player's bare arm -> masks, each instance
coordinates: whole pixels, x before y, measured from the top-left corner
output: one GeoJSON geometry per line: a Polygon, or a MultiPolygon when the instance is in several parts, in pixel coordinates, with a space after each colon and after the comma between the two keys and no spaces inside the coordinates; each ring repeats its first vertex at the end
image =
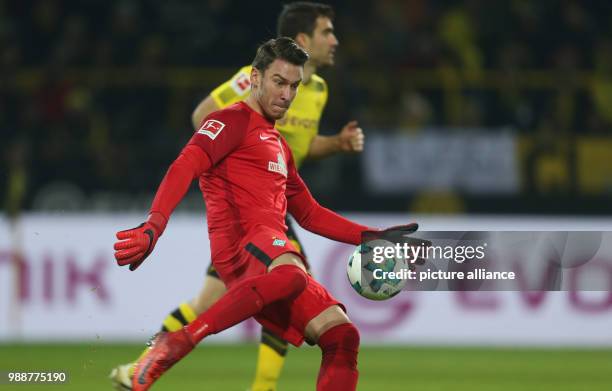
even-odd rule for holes
{"type": "Polygon", "coordinates": [[[338,153],[355,153],[363,151],[365,137],[363,131],[358,125],[358,121],[349,121],[342,129],[339,133],[333,136],[326,136],[318,135],[314,137],[310,145],[308,156],[309,159],[319,159],[338,153]]]}
{"type": "Polygon", "coordinates": [[[192,114],[192,124],[194,129],[198,129],[203,119],[211,113],[220,109],[220,108],[214,100],[211,95],[209,95],[199,103],[195,109],[192,114]]]}

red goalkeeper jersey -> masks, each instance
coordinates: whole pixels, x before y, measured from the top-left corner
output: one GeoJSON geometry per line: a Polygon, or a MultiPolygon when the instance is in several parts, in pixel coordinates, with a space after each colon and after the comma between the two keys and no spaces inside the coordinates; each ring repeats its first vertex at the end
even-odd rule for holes
{"type": "Polygon", "coordinates": [[[264,224],[283,232],[287,229],[284,222],[287,208],[286,188],[290,192],[305,187],[297,175],[288,175],[289,167],[293,165],[290,150],[272,123],[251,109],[247,104],[240,102],[225,109],[212,114],[207,118],[189,142],[200,147],[209,157],[212,168],[200,176],[199,184],[206,203],[209,232],[212,236],[218,232],[235,237],[242,236],[258,224],[264,224]]]}
{"type": "Polygon", "coordinates": [[[295,171],[289,147],[271,122],[251,109],[247,104],[240,102],[225,109],[212,114],[207,118],[189,143],[198,146],[206,153],[213,167],[199,177],[199,184],[206,203],[208,228],[213,260],[222,260],[232,256],[239,249],[234,247],[259,224],[281,232],[286,232],[285,217],[287,209],[287,196],[305,187],[300,178],[293,172],[289,175],[290,168],[295,171]]]}
{"type": "Polygon", "coordinates": [[[192,180],[197,177],[207,208],[207,217],[212,259],[216,262],[228,263],[239,250],[239,245],[245,237],[256,233],[259,226],[282,232],[286,232],[285,217],[288,210],[304,228],[335,240],[356,244],[360,242],[360,233],[371,228],[352,223],[318,204],[313,198],[297,172],[289,147],[271,122],[243,102],[239,102],[222,110],[212,113],[204,119],[200,128],[194,135],[177,160],[172,164],[157,193],[151,211],[161,213],[167,218],[183,196],[192,180]]]}

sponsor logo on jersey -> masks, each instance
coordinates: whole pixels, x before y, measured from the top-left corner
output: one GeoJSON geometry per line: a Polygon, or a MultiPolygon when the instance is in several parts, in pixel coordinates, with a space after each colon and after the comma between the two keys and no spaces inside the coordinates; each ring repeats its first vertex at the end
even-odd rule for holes
{"type": "Polygon", "coordinates": [[[272,244],[273,246],[284,247],[287,241],[279,239],[274,239],[273,243],[272,244]]]}
{"type": "Polygon", "coordinates": [[[283,118],[277,121],[277,126],[281,127],[290,126],[308,129],[317,129],[319,124],[319,120],[311,118],[303,118],[293,115],[285,115],[283,118]]]}
{"type": "Polygon", "coordinates": [[[250,75],[241,72],[241,73],[234,78],[231,83],[231,85],[234,90],[238,95],[242,95],[247,91],[249,90],[251,85],[250,80],[250,75]]]}
{"type": "Polygon", "coordinates": [[[269,161],[268,166],[268,170],[270,171],[279,173],[286,177],[287,177],[287,167],[283,157],[280,151],[277,155],[277,162],[269,161]]]}
{"type": "Polygon", "coordinates": [[[224,128],[225,124],[217,120],[209,119],[202,126],[197,133],[205,135],[214,140],[224,128]]]}

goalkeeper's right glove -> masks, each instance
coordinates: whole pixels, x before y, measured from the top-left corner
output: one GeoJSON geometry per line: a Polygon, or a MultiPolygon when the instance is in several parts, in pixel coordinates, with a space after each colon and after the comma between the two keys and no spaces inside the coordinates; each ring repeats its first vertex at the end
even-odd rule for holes
{"type": "Polygon", "coordinates": [[[419,227],[417,223],[410,223],[408,224],[395,226],[380,230],[363,231],[362,236],[363,241],[367,241],[379,239],[384,239],[396,243],[402,243],[411,239],[410,235],[417,231],[419,227]]]}
{"type": "MultiPolygon", "coordinates": [[[[364,231],[362,234],[362,241],[366,243],[373,240],[382,239],[395,243],[403,244],[405,243],[412,247],[430,247],[433,243],[429,240],[423,239],[412,236],[412,234],[418,230],[419,225],[416,223],[409,223],[409,224],[394,226],[380,230],[364,231]]],[[[427,258],[421,255],[410,263],[410,269],[414,271],[414,264],[419,265],[423,265],[427,258]]]]}
{"type": "Polygon", "coordinates": [[[166,227],[167,220],[160,212],[152,212],[145,222],[137,227],[122,231],[117,232],[116,236],[118,240],[114,245],[116,262],[121,266],[129,265],[129,269],[134,272],[153,250],[156,243],[166,227]]]}

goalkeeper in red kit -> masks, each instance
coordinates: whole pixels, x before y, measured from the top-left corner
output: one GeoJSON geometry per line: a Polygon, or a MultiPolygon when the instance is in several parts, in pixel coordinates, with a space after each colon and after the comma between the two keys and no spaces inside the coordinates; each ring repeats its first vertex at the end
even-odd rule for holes
{"type": "MultiPolygon", "coordinates": [[[[310,231],[337,241],[354,244],[361,243],[361,234],[379,230],[354,223],[319,205],[314,199],[298,174],[289,147],[274,126],[276,120],[282,118],[295,96],[308,56],[290,37],[271,40],[260,46],[255,57],[250,77],[252,91],[247,99],[209,115],[169,169],[157,192],[146,222],[138,227],[117,233],[115,257],[119,265],[135,270],[153,250],[167,223],[169,217],[188,189],[191,182],[197,177],[206,203],[208,228],[213,263],[228,290],[218,301],[191,323],[174,332],[159,332],[152,341],[151,348],[138,360],[132,382],[133,390],[147,390],[166,371],[209,335],[218,333],[251,317],[293,345],[298,346],[305,341],[319,345],[322,351],[322,361],[317,383],[317,390],[355,390],[358,378],[357,361],[359,333],[347,316],[343,306],[322,286],[306,273],[303,257],[286,236],[285,214],[289,211],[301,226],[310,231]]],[[[408,233],[416,230],[416,223],[398,228],[408,233]]]]}

